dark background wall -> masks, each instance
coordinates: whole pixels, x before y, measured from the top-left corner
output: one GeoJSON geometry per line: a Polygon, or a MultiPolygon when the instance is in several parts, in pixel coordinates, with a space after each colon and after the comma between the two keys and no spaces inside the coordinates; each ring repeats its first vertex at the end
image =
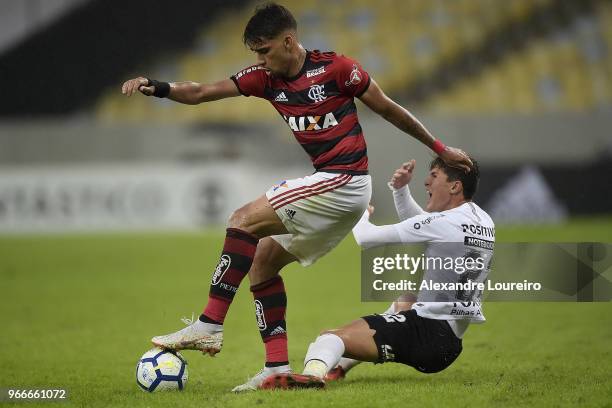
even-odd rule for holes
{"type": "Polygon", "coordinates": [[[183,0],[179,2],[135,0],[118,2],[101,0],[95,0],[78,7],[0,56],[0,77],[3,83],[0,101],[0,116],[15,117],[62,114],[89,108],[105,87],[116,83],[128,73],[168,53],[176,53],[189,48],[194,38],[207,23],[211,23],[222,10],[226,12],[245,4],[245,0],[183,0]]]}

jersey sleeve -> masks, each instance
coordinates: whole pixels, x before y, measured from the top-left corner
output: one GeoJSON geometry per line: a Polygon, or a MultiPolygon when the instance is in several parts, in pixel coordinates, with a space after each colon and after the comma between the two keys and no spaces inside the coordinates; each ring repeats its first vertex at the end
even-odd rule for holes
{"type": "Polygon", "coordinates": [[[441,242],[450,239],[448,233],[452,226],[446,215],[439,213],[434,212],[430,213],[424,213],[407,219],[397,224],[393,225],[399,235],[402,242],[406,243],[431,242],[436,241],[441,242]]]}
{"type": "Polygon", "coordinates": [[[345,56],[340,56],[338,59],[338,65],[336,73],[336,79],[340,92],[345,95],[352,97],[360,97],[368,89],[371,80],[369,75],[358,62],[345,56]]]}
{"type": "Polygon", "coordinates": [[[232,76],[230,78],[236,85],[240,93],[245,96],[254,96],[264,98],[264,90],[268,76],[265,70],[257,66],[252,66],[247,68],[246,68],[232,76]]]}
{"type": "Polygon", "coordinates": [[[412,196],[408,185],[401,187],[403,188],[395,189],[389,181],[388,186],[392,192],[395,206],[400,221],[403,221],[409,218],[417,215],[424,214],[425,212],[414,199],[412,196]]]}
{"type": "Polygon", "coordinates": [[[424,213],[407,219],[399,223],[379,226],[374,225],[369,222],[369,213],[366,211],[353,229],[353,234],[358,245],[365,248],[369,248],[387,244],[410,243],[445,242],[454,242],[454,237],[448,233],[453,229],[452,223],[447,215],[435,212],[431,213],[424,213]]]}
{"type": "Polygon", "coordinates": [[[394,225],[389,225],[377,226],[370,223],[368,210],[366,211],[358,222],[354,227],[352,231],[355,239],[358,245],[364,248],[370,248],[387,244],[401,243],[401,239],[397,231],[394,227],[394,225]]]}

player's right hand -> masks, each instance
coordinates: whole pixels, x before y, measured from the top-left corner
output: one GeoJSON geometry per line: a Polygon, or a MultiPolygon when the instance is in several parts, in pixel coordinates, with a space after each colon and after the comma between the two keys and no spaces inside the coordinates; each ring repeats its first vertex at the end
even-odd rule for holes
{"type": "Polygon", "coordinates": [[[137,91],[139,91],[143,94],[147,96],[152,96],[156,88],[153,86],[148,86],[149,82],[147,78],[142,77],[138,77],[129,80],[125,82],[122,86],[122,94],[123,94],[129,97],[137,91]]]}
{"type": "Polygon", "coordinates": [[[471,160],[466,152],[460,149],[448,146],[446,146],[444,150],[439,155],[444,161],[448,166],[459,168],[466,172],[470,172],[473,165],[471,160]]]}
{"type": "Polygon", "coordinates": [[[415,166],[416,161],[413,159],[408,162],[402,164],[400,168],[396,169],[392,177],[391,178],[390,182],[393,188],[399,189],[410,183],[413,173],[415,166]]]}

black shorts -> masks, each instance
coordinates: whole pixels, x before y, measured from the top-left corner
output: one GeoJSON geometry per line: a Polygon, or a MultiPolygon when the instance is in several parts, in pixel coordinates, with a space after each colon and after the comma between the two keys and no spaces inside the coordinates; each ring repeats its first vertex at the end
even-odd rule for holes
{"type": "Polygon", "coordinates": [[[362,317],[375,332],[374,339],[378,349],[379,357],[377,363],[394,362],[405,364],[411,366],[424,373],[434,373],[443,370],[453,363],[462,351],[462,340],[456,337],[447,321],[430,319],[419,317],[414,309],[401,312],[395,315],[373,315],[362,317]]]}

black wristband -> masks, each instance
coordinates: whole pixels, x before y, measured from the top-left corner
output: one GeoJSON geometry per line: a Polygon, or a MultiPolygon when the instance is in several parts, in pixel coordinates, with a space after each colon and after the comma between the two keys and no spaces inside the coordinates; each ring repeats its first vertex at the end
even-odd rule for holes
{"type": "Polygon", "coordinates": [[[153,79],[147,78],[148,82],[148,86],[154,86],[155,88],[153,95],[160,98],[164,98],[168,96],[170,92],[170,84],[167,82],[158,81],[153,79]]]}

